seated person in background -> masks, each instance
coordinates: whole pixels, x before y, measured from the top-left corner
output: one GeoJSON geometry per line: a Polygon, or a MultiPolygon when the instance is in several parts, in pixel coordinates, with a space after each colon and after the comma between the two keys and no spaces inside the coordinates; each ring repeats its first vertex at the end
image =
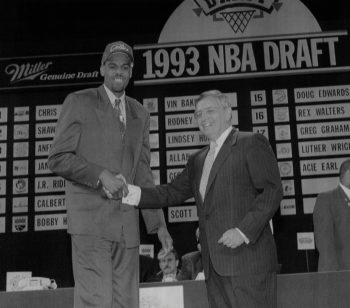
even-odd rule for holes
{"type": "Polygon", "coordinates": [[[318,271],[325,271],[350,270],[350,180],[350,158],[341,163],[339,174],[339,184],[335,189],[321,193],[317,197],[313,215],[315,242],[319,252],[318,271]]]}
{"type": "Polygon", "coordinates": [[[160,271],[155,275],[148,280],[150,282],[171,282],[178,281],[179,269],[178,270],[179,263],[179,259],[178,254],[174,248],[171,250],[167,253],[166,254],[162,248],[158,254],[158,256],[160,271]]]}
{"type": "Polygon", "coordinates": [[[199,228],[197,228],[196,231],[197,249],[199,250],[191,252],[190,252],[182,256],[182,263],[180,275],[179,274],[178,280],[203,280],[205,279],[203,269],[201,254],[201,247],[199,239],[199,228]]]}
{"type": "Polygon", "coordinates": [[[140,265],[140,269],[139,273],[140,277],[140,282],[148,282],[151,277],[155,276],[158,271],[159,267],[158,266],[158,260],[147,255],[141,255],[140,253],[139,259],[140,265]]]}

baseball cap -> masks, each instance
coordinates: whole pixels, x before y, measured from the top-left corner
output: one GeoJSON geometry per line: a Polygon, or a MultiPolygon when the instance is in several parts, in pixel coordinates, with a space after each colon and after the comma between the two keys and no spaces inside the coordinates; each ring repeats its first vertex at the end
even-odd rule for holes
{"type": "Polygon", "coordinates": [[[116,41],[118,42],[113,42],[108,44],[105,49],[102,58],[101,63],[103,64],[113,55],[117,53],[123,53],[127,55],[132,63],[134,61],[132,48],[129,45],[122,41],[116,41]]]}

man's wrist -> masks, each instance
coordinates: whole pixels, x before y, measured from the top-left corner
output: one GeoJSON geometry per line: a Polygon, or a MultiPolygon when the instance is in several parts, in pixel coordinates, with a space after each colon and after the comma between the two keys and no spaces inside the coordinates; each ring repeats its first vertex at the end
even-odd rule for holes
{"type": "Polygon", "coordinates": [[[235,228],[240,234],[243,238],[245,243],[248,244],[249,244],[250,241],[249,240],[246,236],[239,228],[235,228]]]}
{"type": "Polygon", "coordinates": [[[98,177],[96,185],[97,188],[101,188],[99,187],[103,186],[102,181],[102,179],[106,171],[104,168],[99,174],[98,177]]]}

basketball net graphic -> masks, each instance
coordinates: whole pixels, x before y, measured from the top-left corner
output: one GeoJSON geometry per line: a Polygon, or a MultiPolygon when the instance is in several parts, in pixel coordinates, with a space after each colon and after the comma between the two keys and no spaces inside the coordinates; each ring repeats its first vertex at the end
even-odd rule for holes
{"type": "Polygon", "coordinates": [[[238,32],[243,33],[252,19],[261,19],[267,14],[271,15],[273,12],[278,12],[283,4],[280,0],[214,0],[192,0],[196,6],[193,11],[197,17],[201,17],[202,13],[208,17],[212,17],[212,22],[217,22],[226,21],[236,35],[238,32]]]}
{"type": "Polygon", "coordinates": [[[235,33],[239,32],[243,33],[252,17],[254,14],[255,10],[248,10],[244,11],[239,11],[221,12],[220,14],[224,19],[230,26],[235,33]]]}

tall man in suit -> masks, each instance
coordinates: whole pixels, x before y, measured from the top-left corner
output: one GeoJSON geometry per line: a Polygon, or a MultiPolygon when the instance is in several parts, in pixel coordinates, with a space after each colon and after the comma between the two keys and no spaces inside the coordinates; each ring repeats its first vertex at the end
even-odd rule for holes
{"type": "MultiPolygon", "coordinates": [[[[110,307],[138,308],[139,276],[139,216],[138,211],[121,203],[121,189],[124,183],[121,173],[128,182],[147,187],[154,185],[150,165],[149,126],[150,120],[147,110],[135,100],[125,95],[125,90],[132,75],[133,63],[133,53],[131,47],[124,42],[118,41],[107,45],[102,57],[100,71],[105,83],[98,87],[75,92],[68,95],[64,102],[56,129],[56,133],[48,159],[49,166],[52,171],[66,179],[66,198],[68,222],[68,231],[71,235],[72,245],[72,259],[75,284],[74,307],[110,307]]],[[[163,248],[169,250],[172,245],[172,240],[167,230],[162,210],[147,210],[142,212],[148,233],[157,233],[163,248]]]]}
{"type": "Polygon", "coordinates": [[[326,192],[320,193],[317,197],[313,214],[314,230],[316,246],[319,252],[318,271],[327,271],[350,270],[350,183],[350,158],[342,162],[339,171],[339,177],[340,181],[338,186],[334,189],[326,192]]]}
{"type": "Polygon", "coordinates": [[[202,258],[210,307],[226,308],[271,308],[277,306],[276,285],[277,255],[274,239],[268,222],[279,207],[282,196],[282,187],[277,163],[273,152],[264,135],[245,132],[240,132],[231,126],[232,111],[226,96],[215,90],[202,93],[196,103],[194,116],[201,132],[209,138],[210,144],[197,152],[189,158],[185,168],[170,184],[157,186],[153,188],[140,188],[129,185],[130,194],[124,199],[127,203],[137,205],[141,208],[151,208],[155,206],[166,206],[180,204],[193,196],[196,200],[199,223],[202,258]],[[211,156],[216,158],[209,173],[207,166],[211,156]]]}

